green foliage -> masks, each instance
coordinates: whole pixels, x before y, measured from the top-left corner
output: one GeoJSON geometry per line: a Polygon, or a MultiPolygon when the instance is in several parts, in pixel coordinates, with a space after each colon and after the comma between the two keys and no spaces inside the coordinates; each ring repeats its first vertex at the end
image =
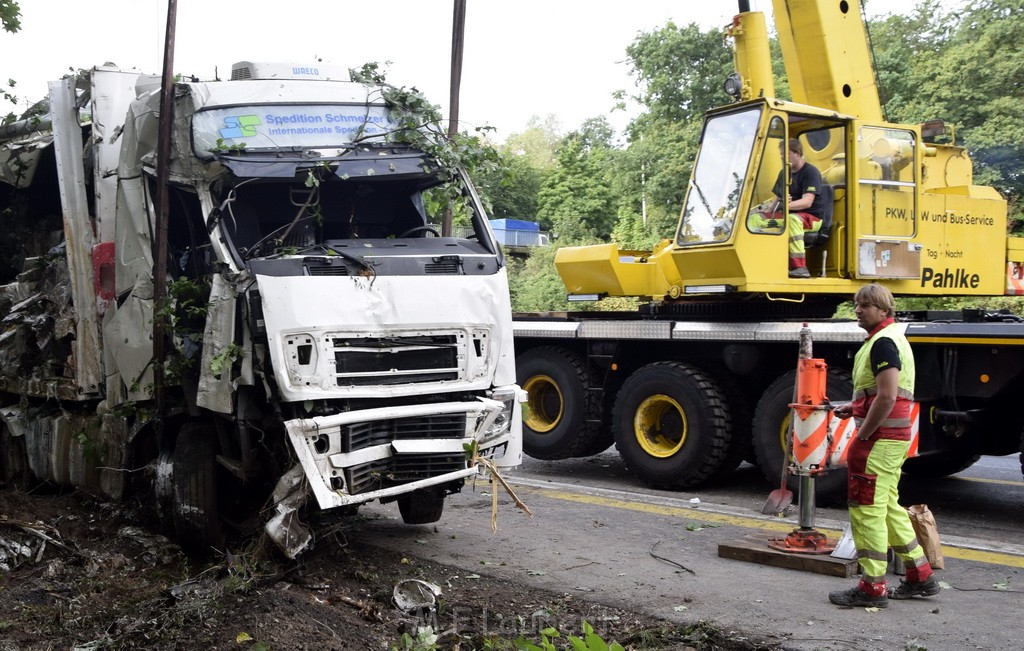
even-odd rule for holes
{"type": "Polygon", "coordinates": [[[566,301],[566,290],[555,268],[554,261],[556,246],[534,248],[524,262],[510,263],[509,275],[512,310],[520,312],[528,312],[563,311],[576,308],[576,304],[571,304],[566,301]]]}
{"type": "MultiPolygon", "coordinates": [[[[478,127],[474,136],[463,133],[449,134],[443,124],[443,118],[437,105],[431,104],[421,92],[414,88],[397,87],[388,83],[378,63],[368,63],[360,68],[350,70],[353,80],[378,89],[388,108],[391,121],[395,126],[386,136],[390,141],[407,144],[426,153],[438,167],[436,171],[444,183],[434,190],[434,212],[429,213],[431,217],[439,217],[448,209],[469,214],[469,198],[464,192],[459,179],[460,170],[465,170],[470,176],[493,173],[497,170],[500,159],[497,150],[482,138],[492,127],[478,127]]],[[[356,142],[370,136],[358,136],[352,140],[356,142]]]]}
{"type": "Polygon", "coordinates": [[[1024,0],[972,0],[956,13],[943,13],[938,0],[923,0],[911,17],[891,16],[872,25],[872,41],[878,54],[879,77],[886,103],[887,116],[891,121],[915,123],[939,117],[956,128],[957,143],[967,147],[975,164],[975,183],[993,185],[1009,198],[1011,221],[1018,231],[1023,216],[1020,199],[1024,192],[1024,114],[1019,89],[1024,87],[1024,53],[1018,45],[1024,40],[1024,0]]]}
{"type": "Polygon", "coordinates": [[[709,108],[730,101],[722,89],[722,82],[733,69],[731,52],[724,46],[721,29],[710,29],[704,32],[695,22],[681,28],[670,21],[664,28],[641,34],[625,49],[640,91],[634,99],[647,108],[647,114],[637,120],[631,130],[643,129],[649,121],[664,123],[677,123],[700,122],[704,112],[709,108]]]}
{"type": "Polygon", "coordinates": [[[234,362],[242,358],[243,352],[241,348],[233,341],[228,347],[219,353],[213,356],[210,362],[210,372],[219,380],[224,371],[228,370],[233,366],[234,362]]]}
{"type": "Polygon", "coordinates": [[[613,191],[614,153],[610,141],[612,134],[606,118],[588,120],[578,131],[571,133],[563,139],[558,152],[556,169],[543,183],[538,196],[538,215],[542,223],[552,230],[563,241],[581,241],[592,242],[608,239],[613,227],[617,201],[613,191]]]}
{"type": "MultiPolygon", "coordinates": [[[[13,33],[20,31],[21,25],[20,21],[21,16],[19,3],[12,0],[0,0],[0,24],[6,32],[13,33]]],[[[0,85],[0,98],[8,102],[13,105],[17,103],[18,99],[12,92],[17,83],[14,79],[8,79],[6,87],[0,85]]],[[[16,120],[17,118],[12,112],[0,118],[0,124],[7,124],[16,120]]]]}
{"type": "Polygon", "coordinates": [[[12,0],[0,0],[0,23],[5,31],[12,33],[19,31],[21,27],[20,20],[21,16],[19,3],[12,0]]]}
{"type": "Polygon", "coordinates": [[[433,651],[439,648],[437,643],[438,635],[434,633],[431,626],[417,627],[417,632],[415,638],[408,633],[403,633],[397,644],[392,644],[389,651],[433,651]]]}
{"type": "MultiPolygon", "coordinates": [[[[624,647],[616,642],[607,643],[596,633],[588,622],[583,621],[583,636],[570,635],[567,637],[568,645],[562,648],[574,651],[625,651],[624,647]]],[[[556,651],[560,650],[553,641],[562,636],[558,630],[552,627],[541,630],[541,640],[536,645],[522,637],[515,639],[516,648],[522,651],[556,651]]]]}

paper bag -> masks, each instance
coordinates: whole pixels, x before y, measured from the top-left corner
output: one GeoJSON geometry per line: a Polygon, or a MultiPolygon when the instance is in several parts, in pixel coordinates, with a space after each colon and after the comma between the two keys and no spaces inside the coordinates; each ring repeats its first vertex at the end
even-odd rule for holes
{"type": "Polygon", "coordinates": [[[941,548],[941,544],[934,516],[926,504],[911,505],[907,510],[914,530],[918,540],[922,547],[930,564],[933,569],[944,569],[944,561],[941,548]]]}

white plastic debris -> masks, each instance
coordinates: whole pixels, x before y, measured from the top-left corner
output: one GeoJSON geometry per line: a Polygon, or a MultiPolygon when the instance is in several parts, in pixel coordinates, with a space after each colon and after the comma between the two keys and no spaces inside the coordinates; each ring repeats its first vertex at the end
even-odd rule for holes
{"type": "Polygon", "coordinates": [[[399,609],[405,612],[412,612],[425,609],[434,609],[437,597],[443,592],[438,585],[418,579],[408,579],[399,582],[395,585],[393,596],[395,603],[399,609]]]}

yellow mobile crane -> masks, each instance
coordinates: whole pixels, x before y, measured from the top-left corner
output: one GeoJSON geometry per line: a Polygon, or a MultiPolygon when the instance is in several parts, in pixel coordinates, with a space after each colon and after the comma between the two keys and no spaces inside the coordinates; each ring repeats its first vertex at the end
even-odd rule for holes
{"type": "Polygon", "coordinates": [[[953,134],[941,121],[910,125],[884,122],[858,2],[831,0],[774,0],[774,17],[794,101],[775,100],[764,14],[741,10],[727,31],[733,42],[737,72],[727,82],[727,91],[739,101],[708,113],[676,235],[650,251],[620,251],[614,244],[564,248],[557,253],[556,266],[571,296],[642,296],[671,303],[716,294],[781,298],[848,295],[865,281],[880,282],[899,295],[997,295],[1020,293],[1019,269],[1024,257],[1024,238],[1006,237],[1006,201],[992,188],[973,184],[971,158],[962,146],[931,142],[934,137],[953,134]],[[765,209],[775,199],[772,189],[785,163],[779,148],[790,137],[802,142],[805,159],[822,172],[831,213],[820,234],[808,235],[807,256],[811,279],[792,279],[788,276],[786,219],[762,220],[760,215],[788,213],[786,204],[765,209]]]}
{"type": "MultiPolygon", "coordinates": [[[[726,31],[734,46],[736,69],[725,87],[737,101],[708,112],[676,235],[649,251],[622,250],[611,244],[560,249],[555,262],[571,300],[633,295],[650,299],[636,312],[573,312],[564,316],[516,315],[514,323],[518,383],[530,394],[524,421],[524,450],[534,458],[555,459],[594,454],[614,443],[626,464],[642,481],[665,488],[686,488],[733,470],[745,459],[757,462],[766,478],[776,482],[783,464],[794,380],[794,346],[802,321],[811,320],[816,355],[829,360],[828,397],[846,401],[852,390],[847,368],[864,334],[853,322],[830,319],[835,307],[867,281],[885,284],[897,295],[1020,295],[1024,239],[1007,237],[1007,204],[994,189],[973,184],[971,160],[963,146],[934,142],[940,136],[954,143],[953,130],[939,121],[904,126],[884,121],[859,4],[856,0],[774,0],[774,17],[794,101],[774,99],[765,16],[741,0],[740,11],[726,31]],[[789,213],[788,190],[774,207],[777,179],[789,177],[784,145],[791,137],[800,141],[806,159],[822,172],[827,203],[821,231],[807,238],[806,258],[811,278],[789,278],[787,220],[767,217],[789,213]]],[[[952,474],[972,464],[980,454],[1004,455],[1024,450],[1024,421],[1015,406],[1024,390],[1024,322],[1010,315],[968,312],[916,314],[900,323],[914,348],[918,367],[915,455],[904,471],[926,477],[952,474]]],[[[819,499],[845,495],[845,472],[833,472],[816,481],[819,499]]]]}

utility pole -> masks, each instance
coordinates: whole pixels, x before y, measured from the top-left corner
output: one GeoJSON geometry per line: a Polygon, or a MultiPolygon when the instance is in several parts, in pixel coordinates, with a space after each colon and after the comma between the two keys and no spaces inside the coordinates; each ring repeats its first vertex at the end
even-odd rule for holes
{"type": "MultiPolygon", "coordinates": [[[[454,0],[451,59],[450,94],[449,104],[450,110],[448,133],[449,138],[454,138],[458,132],[460,91],[464,45],[466,0],[454,0]]],[[[442,235],[449,238],[452,233],[452,213],[450,209],[446,209],[442,223],[442,235]]]]}
{"type": "Polygon", "coordinates": [[[165,386],[164,367],[166,336],[167,269],[169,161],[173,120],[173,67],[176,15],[176,0],[168,0],[168,7],[162,77],[156,170],[156,218],[154,238],[153,293],[153,362],[154,394],[157,411],[157,443],[162,442],[165,410],[165,386]]]}

